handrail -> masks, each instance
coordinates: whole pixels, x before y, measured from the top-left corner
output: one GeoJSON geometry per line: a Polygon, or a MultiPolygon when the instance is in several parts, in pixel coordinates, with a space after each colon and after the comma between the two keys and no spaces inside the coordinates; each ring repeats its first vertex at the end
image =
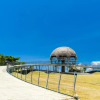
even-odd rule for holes
{"type": "MultiPolygon", "coordinates": [[[[36,83],[39,87],[41,83],[40,80],[41,82],[41,72],[45,72],[46,73],[46,77],[44,81],[46,81],[45,84],[45,88],[49,89],[48,88],[49,84],[51,84],[51,83],[50,78],[50,74],[52,75],[51,73],[53,72],[54,74],[59,76],[52,84],[53,85],[55,85],[56,83],[57,88],[57,92],[60,92],[60,89],[62,85],[67,86],[63,89],[69,90],[68,89],[67,87],[70,86],[71,85],[73,86],[71,90],[73,93],[74,94],[70,95],[74,97],[75,93],[75,87],[76,83],[77,75],[81,73],[79,72],[62,72],[58,70],[54,70],[53,68],[56,67],[59,69],[61,66],[71,67],[76,68],[80,67],[81,68],[87,68],[100,69],[100,67],[88,66],[77,65],[63,64],[30,64],[16,65],[12,65],[8,64],[7,69],[8,72],[10,73],[14,72],[14,76],[18,78],[19,78],[19,73],[20,75],[20,79],[23,80],[22,76],[24,75],[24,79],[25,77],[24,81],[27,81],[27,77],[29,76],[27,76],[28,72],[31,72],[31,74],[29,74],[30,76],[30,83],[34,84],[33,83],[34,81],[34,77],[31,75],[34,75],[34,71],[38,71],[38,76],[36,77],[35,75],[35,78],[37,78],[37,82],[36,83]],[[62,83],[63,78],[64,80],[63,82],[65,82],[65,80],[69,80],[68,81],[69,83],[63,83],[62,83]],[[61,74],[71,74],[71,77],[69,78],[70,75],[65,75],[67,76],[65,77],[62,76],[66,76],[61,74]],[[26,72],[23,74],[22,71],[26,72]],[[72,84],[71,83],[70,85],[70,81],[72,81],[72,84]],[[51,68],[53,69],[48,69],[50,68],[53,67],[51,68]],[[46,68],[43,68],[44,67],[46,68]]],[[[68,87],[70,88],[72,87],[68,87]]]]}
{"type": "MultiPolygon", "coordinates": [[[[19,73],[20,75],[20,79],[23,80],[22,75],[22,71],[24,71],[25,72],[24,77],[24,81],[27,81],[27,80],[28,75],[27,77],[28,71],[30,71],[31,72],[30,77],[30,79],[29,78],[28,80],[30,80],[30,84],[31,83],[34,84],[31,82],[34,82],[34,76],[33,78],[34,74],[34,71],[38,71],[37,82],[36,82],[39,87],[40,85],[41,77],[41,73],[39,72],[45,71],[46,73],[46,77],[45,81],[46,79],[45,88],[49,89],[48,88],[49,84],[51,84],[52,80],[51,82],[50,76],[51,78],[50,73],[54,72],[52,73],[58,73],[53,75],[57,75],[60,77],[55,80],[55,78],[53,84],[54,86],[56,83],[57,87],[57,92],[60,92],[60,83],[62,85],[63,84],[61,78],[63,77],[62,74],[72,74],[73,75],[72,81],[72,84],[71,87],[72,85],[71,92],[72,90],[71,94],[72,92],[74,93],[70,95],[74,97],[75,87],[75,85],[76,81],[73,81],[74,80],[76,80],[76,77],[74,77],[78,74],[74,72],[75,73],[71,72],[67,73],[68,72],[60,72],[60,70],[58,71],[54,71],[53,69],[53,71],[48,68],[50,67],[58,66],[56,67],[60,68],[62,66],[66,65],[67,67],[67,64],[26,64],[22,65],[8,65],[7,68],[9,73],[11,73],[15,72],[14,75],[15,77],[19,78],[19,73]],[[40,65],[42,68],[44,65],[46,69],[47,66],[47,69],[44,70],[44,69],[40,69],[40,65]],[[32,67],[36,66],[36,69],[32,67]]],[[[70,83],[64,83],[65,87],[66,85],[70,86],[71,85],[67,85],[70,83]]]]}
{"type": "Polygon", "coordinates": [[[63,66],[71,67],[75,67],[78,68],[76,67],[87,68],[91,68],[100,69],[100,67],[87,66],[74,65],[66,64],[25,64],[21,65],[14,65],[14,67],[18,67],[31,66],[46,66],[44,65],[48,66],[51,65],[49,66],[54,66],[58,67],[63,66]]]}

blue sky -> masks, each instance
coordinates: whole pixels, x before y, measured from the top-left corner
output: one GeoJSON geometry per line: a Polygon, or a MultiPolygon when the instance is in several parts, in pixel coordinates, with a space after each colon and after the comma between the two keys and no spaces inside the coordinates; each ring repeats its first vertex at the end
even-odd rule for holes
{"type": "Polygon", "coordinates": [[[58,47],[62,46],[66,46],[70,47],[76,51],[78,59],[78,62],[86,63],[88,62],[89,63],[93,61],[100,61],[100,0],[76,0],[78,1],[72,0],[1,0],[0,3],[0,54],[16,56],[18,56],[23,57],[20,59],[24,61],[45,60],[49,60],[50,55],[53,50],[58,47]]]}

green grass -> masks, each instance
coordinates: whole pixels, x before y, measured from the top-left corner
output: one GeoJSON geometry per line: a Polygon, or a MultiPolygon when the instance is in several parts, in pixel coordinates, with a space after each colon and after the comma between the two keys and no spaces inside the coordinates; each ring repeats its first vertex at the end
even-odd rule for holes
{"type": "MultiPolygon", "coordinates": [[[[76,89],[75,93],[78,94],[80,100],[100,100],[100,72],[98,72],[88,75],[78,75],[77,78],[76,85],[76,89]]],[[[72,95],[73,93],[73,85],[74,77],[73,75],[63,74],[62,73],[60,85],[60,90],[59,90],[60,92],[65,94],[72,95]]],[[[52,90],[57,91],[58,86],[59,74],[49,74],[48,86],[47,88],[52,90]]],[[[43,72],[40,72],[39,84],[40,86],[45,87],[46,87],[46,83],[47,77],[48,74],[43,72]]],[[[38,85],[38,74],[39,72],[37,71],[33,71],[32,74],[32,83],[38,85]]],[[[26,80],[27,82],[31,82],[31,72],[26,75],[26,80]]],[[[22,75],[22,79],[25,80],[25,75],[22,75]]],[[[21,75],[21,74],[19,72],[18,77],[19,79],[21,75]]],[[[16,74],[16,76],[18,75],[14,72],[15,73],[11,73],[15,76],[16,74]]]]}

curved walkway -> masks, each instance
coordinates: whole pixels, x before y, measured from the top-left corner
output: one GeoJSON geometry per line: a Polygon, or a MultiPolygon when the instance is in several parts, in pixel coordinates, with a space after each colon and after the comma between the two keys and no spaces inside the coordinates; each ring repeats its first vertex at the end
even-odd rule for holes
{"type": "Polygon", "coordinates": [[[54,92],[40,87],[27,83],[16,78],[12,76],[6,72],[6,66],[0,66],[0,100],[70,100],[68,99],[72,100],[71,99],[69,96],[65,96],[65,95],[54,92]]]}

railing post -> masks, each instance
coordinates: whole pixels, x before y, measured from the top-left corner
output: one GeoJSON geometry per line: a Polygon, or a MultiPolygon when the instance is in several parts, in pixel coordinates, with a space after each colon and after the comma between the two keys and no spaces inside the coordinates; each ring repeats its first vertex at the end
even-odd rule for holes
{"type": "MultiPolygon", "coordinates": [[[[32,84],[34,79],[32,75],[32,84]]],[[[32,71],[34,71],[34,67],[33,65],[33,70],[32,71]]],[[[32,73],[33,76],[33,72],[32,73]]]]}
{"type": "Polygon", "coordinates": [[[17,77],[17,68],[15,68],[15,74],[16,72],[15,76],[17,77]]]}
{"type": "Polygon", "coordinates": [[[24,66],[25,76],[25,82],[26,80],[26,68],[24,66]]]}
{"type": "Polygon", "coordinates": [[[15,67],[14,70],[14,77],[16,75],[15,71],[15,67]]]}
{"type": "Polygon", "coordinates": [[[38,84],[39,86],[39,82],[40,74],[40,65],[38,71],[39,71],[38,76],[38,84]]]}
{"type": "Polygon", "coordinates": [[[76,81],[77,75],[78,74],[74,72],[74,79],[73,90],[73,96],[74,98],[75,89],[76,81]]]}
{"type": "Polygon", "coordinates": [[[49,73],[49,68],[48,66],[47,73],[48,73],[46,83],[46,89],[48,85],[49,73]]]}
{"type": "Polygon", "coordinates": [[[14,66],[13,68],[13,74],[14,72],[14,66]]]}
{"type": "Polygon", "coordinates": [[[11,70],[11,73],[13,73],[13,67],[11,70]]]}
{"type": "Polygon", "coordinates": [[[9,63],[7,63],[7,70],[8,74],[9,72],[10,67],[9,69],[9,63]]]}
{"type": "Polygon", "coordinates": [[[58,91],[56,92],[59,92],[60,84],[61,78],[61,74],[59,69],[59,75],[58,86],[58,91]]]}
{"type": "Polygon", "coordinates": [[[17,79],[18,77],[18,68],[17,70],[17,79]]]}
{"type": "Polygon", "coordinates": [[[27,66],[26,69],[26,77],[25,81],[27,81],[27,66]]]}
{"type": "MultiPolygon", "coordinates": [[[[14,72],[14,66],[12,69],[12,74],[14,72]]],[[[15,76],[14,75],[14,74],[11,75],[15,76]]]]}
{"type": "Polygon", "coordinates": [[[7,64],[7,73],[8,71],[8,62],[7,64]]]}
{"type": "Polygon", "coordinates": [[[20,77],[19,72],[19,67],[18,70],[18,78],[20,78],[19,75],[20,77]]]}
{"type": "Polygon", "coordinates": [[[13,71],[13,68],[12,67],[10,73],[14,72],[13,71]]]}
{"type": "Polygon", "coordinates": [[[15,69],[15,78],[16,76],[16,67],[15,69]]]}
{"type": "Polygon", "coordinates": [[[32,82],[32,73],[33,75],[32,67],[30,65],[31,77],[31,84],[32,82]]]}
{"type": "Polygon", "coordinates": [[[19,79],[22,79],[22,69],[20,65],[20,71],[21,77],[20,75],[21,78],[19,79]]]}

